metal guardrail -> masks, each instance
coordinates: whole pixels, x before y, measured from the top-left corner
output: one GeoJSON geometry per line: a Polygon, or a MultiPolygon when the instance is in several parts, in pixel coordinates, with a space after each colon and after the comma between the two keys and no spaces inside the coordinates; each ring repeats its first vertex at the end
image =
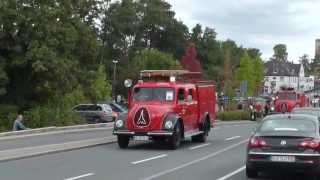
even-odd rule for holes
{"type": "Polygon", "coordinates": [[[14,136],[21,135],[26,135],[38,133],[44,133],[58,131],[74,130],[89,129],[108,127],[113,127],[113,122],[111,123],[105,123],[95,124],[77,125],[73,126],[57,127],[56,126],[50,127],[41,128],[26,130],[20,131],[16,131],[0,133],[0,137],[14,136]]]}

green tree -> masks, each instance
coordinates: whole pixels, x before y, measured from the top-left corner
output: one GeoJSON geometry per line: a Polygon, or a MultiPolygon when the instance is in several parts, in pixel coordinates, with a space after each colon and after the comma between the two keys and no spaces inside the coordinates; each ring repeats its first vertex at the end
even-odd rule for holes
{"type": "Polygon", "coordinates": [[[241,59],[239,68],[236,69],[236,75],[235,73],[236,80],[241,81],[246,81],[247,83],[247,96],[252,96],[254,92],[255,86],[255,77],[253,76],[254,74],[255,69],[252,58],[247,54],[249,53],[245,53],[243,57],[241,59]]]}
{"type": "Polygon", "coordinates": [[[181,66],[178,60],[174,59],[172,55],[158,51],[158,50],[151,49],[147,49],[145,50],[144,50],[133,58],[132,65],[131,67],[135,69],[137,73],[138,72],[142,70],[157,70],[176,69],[181,69],[181,66]]]}
{"type": "Polygon", "coordinates": [[[91,101],[96,102],[100,100],[105,100],[111,97],[111,86],[107,78],[106,72],[104,66],[100,65],[97,72],[95,74],[92,82],[91,83],[91,87],[89,91],[88,90],[89,95],[88,96],[90,97],[91,101]]]}
{"type": "Polygon", "coordinates": [[[255,94],[253,95],[259,95],[261,88],[262,82],[264,78],[264,64],[261,58],[260,57],[256,57],[252,59],[253,61],[253,68],[254,66],[252,77],[253,75],[254,81],[254,92],[255,94]]]}
{"type": "MultiPolygon", "coordinates": [[[[6,86],[9,80],[7,75],[4,69],[5,66],[3,62],[1,63],[0,61],[0,96],[5,95],[7,91],[6,90],[6,86]]],[[[1,56],[0,59],[1,61],[1,56]]]]}
{"type": "Polygon", "coordinates": [[[302,55],[299,59],[299,62],[303,65],[305,73],[307,76],[310,75],[311,71],[311,67],[310,60],[309,56],[306,54],[302,55]]]}
{"type": "Polygon", "coordinates": [[[274,49],[274,54],[273,56],[276,60],[281,61],[287,61],[288,54],[287,52],[287,48],[285,44],[278,44],[274,46],[273,51],[274,49]]]}
{"type": "Polygon", "coordinates": [[[14,102],[22,106],[28,106],[34,103],[44,103],[52,98],[60,97],[73,90],[73,88],[87,80],[87,72],[97,69],[97,57],[100,44],[96,35],[96,29],[94,26],[94,19],[97,15],[99,0],[94,0],[66,1],[62,0],[46,1],[19,1],[3,0],[0,6],[0,20],[1,24],[0,33],[0,49],[2,57],[6,63],[7,76],[11,80],[7,87],[7,94],[6,99],[14,102]]]}

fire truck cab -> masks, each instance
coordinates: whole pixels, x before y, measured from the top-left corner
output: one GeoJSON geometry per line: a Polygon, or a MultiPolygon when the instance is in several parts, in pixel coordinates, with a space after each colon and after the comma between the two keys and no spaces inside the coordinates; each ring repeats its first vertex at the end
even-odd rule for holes
{"type": "Polygon", "coordinates": [[[291,112],[295,107],[304,107],[308,106],[309,99],[308,98],[303,92],[299,92],[294,90],[294,88],[292,88],[282,87],[281,90],[276,93],[276,98],[274,102],[275,107],[275,111],[281,113],[291,112]]]}
{"type": "Polygon", "coordinates": [[[129,104],[128,113],[122,115],[115,122],[113,134],[117,136],[118,144],[120,148],[126,148],[131,140],[146,140],[165,141],[173,149],[178,148],[182,139],[189,137],[194,141],[201,142],[205,142],[211,128],[214,124],[215,116],[215,109],[216,99],[215,86],[213,82],[200,80],[200,73],[192,73],[182,70],[154,70],[152,71],[141,71],[141,78],[136,85],[129,90],[129,104]]]}

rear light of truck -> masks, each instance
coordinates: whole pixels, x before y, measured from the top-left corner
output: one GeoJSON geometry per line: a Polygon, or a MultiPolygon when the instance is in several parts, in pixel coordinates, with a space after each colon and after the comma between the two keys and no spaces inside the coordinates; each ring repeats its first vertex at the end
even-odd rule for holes
{"type": "Polygon", "coordinates": [[[309,140],[305,140],[301,142],[300,142],[298,146],[305,149],[320,150],[320,140],[318,139],[307,139],[309,140]]]}
{"type": "Polygon", "coordinates": [[[260,137],[256,137],[254,136],[250,138],[248,146],[250,149],[259,148],[263,148],[268,147],[268,145],[266,141],[262,138],[260,137]]]}

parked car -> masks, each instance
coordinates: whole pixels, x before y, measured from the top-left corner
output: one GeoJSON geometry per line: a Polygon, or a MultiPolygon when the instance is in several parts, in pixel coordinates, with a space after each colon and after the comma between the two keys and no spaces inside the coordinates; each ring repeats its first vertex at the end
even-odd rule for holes
{"type": "Polygon", "coordinates": [[[73,108],[73,111],[81,116],[86,119],[87,123],[100,123],[111,122],[115,120],[115,116],[112,110],[112,107],[108,104],[79,104],[73,108]]]}
{"type": "Polygon", "coordinates": [[[317,116],[319,119],[320,121],[320,108],[305,107],[303,108],[294,108],[292,112],[292,113],[297,114],[304,114],[317,116]]]}
{"type": "Polygon", "coordinates": [[[320,155],[319,157],[320,149],[319,122],[316,116],[300,114],[281,114],[277,115],[271,115],[266,117],[259,125],[257,129],[253,134],[249,141],[247,148],[246,173],[247,177],[254,178],[258,176],[261,171],[274,173],[279,172],[298,173],[296,172],[305,173],[309,173],[311,175],[316,177],[320,171],[320,155]]]}
{"type": "Polygon", "coordinates": [[[126,107],[114,102],[106,102],[105,104],[109,105],[111,108],[113,112],[113,120],[116,120],[121,114],[126,113],[128,112],[126,111],[128,111],[126,107]]]}

